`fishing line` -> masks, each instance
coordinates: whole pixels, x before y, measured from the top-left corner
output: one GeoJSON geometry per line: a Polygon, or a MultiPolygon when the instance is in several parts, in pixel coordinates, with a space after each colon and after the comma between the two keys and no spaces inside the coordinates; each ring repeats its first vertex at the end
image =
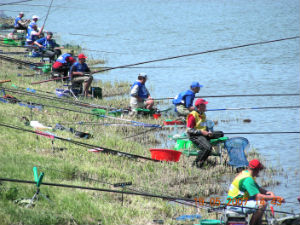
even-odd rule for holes
{"type": "MultiPolygon", "coordinates": [[[[122,191],[110,189],[98,188],[93,187],[79,186],[64,184],[53,183],[43,182],[42,185],[49,186],[60,187],[76,189],[87,190],[98,191],[103,192],[114,193],[132,195],[142,196],[146,197],[157,198],[170,201],[174,200],[176,201],[180,200],[195,203],[195,201],[196,200],[187,198],[179,197],[168,196],[158,195],[147,193],[132,192],[126,191],[122,191]]],[[[36,182],[32,181],[16,179],[4,178],[0,178],[0,181],[31,184],[36,184],[36,182]]],[[[274,210],[274,212],[279,213],[283,213],[293,215],[295,215],[295,213],[286,212],[284,211],[274,210]]],[[[234,207],[248,208],[253,209],[253,208],[242,206],[236,206],[234,207]]],[[[226,204],[219,204],[222,205],[225,209],[226,204]]],[[[209,202],[203,202],[206,204],[212,204],[209,202]]],[[[269,210],[264,210],[267,211],[271,211],[269,210]]]]}
{"type": "Polygon", "coordinates": [[[186,54],[158,59],[141,62],[130,64],[125,65],[121,66],[111,67],[109,68],[96,71],[92,72],[95,73],[102,72],[110,70],[124,68],[138,65],[156,62],[164,61],[169,60],[186,57],[204,54],[215,52],[223,51],[240,48],[257,45],[261,45],[271,43],[278,42],[282,41],[296,39],[300,37],[298,36],[293,36],[295,37],[291,37],[273,40],[268,41],[264,41],[246,44],[236,46],[220,48],[218,49],[210,50],[199,52],[186,54]]]}
{"type": "Polygon", "coordinates": [[[155,162],[159,162],[161,161],[150,158],[138,155],[125,152],[117,151],[119,150],[114,150],[98,146],[85,143],[73,140],[66,139],[61,137],[50,135],[46,133],[42,132],[38,132],[22,128],[17,126],[13,126],[8,124],[0,123],[0,126],[22,131],[51,138],[60,140],[75,144],[76,145],[88,148],[92,148],[101,149],[100,151],[104,153],[106,153],[114,155],[123,156],[132,159],[142,159],[155,162]]]}
{"type": "Polygon", "coordinates": [[[24,1],[20,1],[8,3],[1,3],[0,6],[7,5],[12,5],[24,2],[34,1],[32,0],[22,0],[24,1]]]}
{"type": "MultiPolygon", "coordinates": [[[[216,98],[233,97],[252,97],[269,96],[299,96],[300,94],[298,93],[289,93],[285,94],[284,93],[280,94],[247,94],[241,95],[243,94],[237,95],[222,95],[206,96],[197,96],[194,98],[216,98]]],[[[152,100],[168,100],[175,99],[175,97],[168,97],[164,98],[155,98],[152,100]]]]}

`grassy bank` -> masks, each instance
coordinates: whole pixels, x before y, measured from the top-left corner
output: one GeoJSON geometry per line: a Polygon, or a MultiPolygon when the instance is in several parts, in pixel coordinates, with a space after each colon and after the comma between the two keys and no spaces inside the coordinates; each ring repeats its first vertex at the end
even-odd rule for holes
{"type": "MultiPolygon", "coordinates": [[[[88,148],[57,140],[52,144],[50,139],[33,134],[6,128],[0,126],[0,177],[28,180],[33,180],[32,166],[37,166],[39,171],[45,173],[44,182],[58,183],[121,190],[110,185],[115,183],[132,181],[132,189],[155,194],[185,197],[208,197],[212,195],[223,196],[227,188],[221,181],[222,175],[235,176],[230,167],[217,164],[218,158],[210,157],[210,162],[201,170],[191,166],[193,159],[182,156],[178,163],[160,163],[142,160],[135,160],[115,155],[87,152],[88,148]]],[[[50,202],[42,197],[36,202],[34,207],[28,208],[16,204],[15,200],[32,197],[36,189],[34,185],[2,182],[0,188],[0,224],[154,224],[153,220],[164,220],[165,224],[179,224],[174,218],[181,215],[197,213],[197,209],[179,204],[171,204],[160,199],[146,197],[125,195],[123,207],[120,194],[53,187],[41,185],[41,193],[49,197],[50,202]]],[[[24,125],[24,116],[30,120],[36,120],[45,125],[54,127],[56,123],[71,123],[65,127],[71,127],[77,130],[91,133],[94,137],[90,139],[78,139],[70,132],[49,130],[58,136],[99,146],[144,156],[150,157],[149,148],[154,147],[159,143],[166,141],[168,131],[156,130],[131,138],[126,137],[142,132],[150,128],[122,126],[104,126],[103,123],[126,123],[112,119],[99,119],[94,116],[45,106],[42,110],[31,109],[14,104],[8,104],[0,102],[0,122],[14,125],[27,129],[34,130],[30,126],[24,125]],[[100,123],[86,126],[75,124],[80,121],[100,123]]],[[[10,88],[13,83],[16,87],[33,88],[39,91],[46,91],[54,94],[55,88],[62,87],[62,82],[51,82],[33,86],[30,82],[47,79],[50,75],[38,73],[31,78],[23,75],[37,73],[29,69],[1,60],[0,80],[11,79],[11,83],[2,84],[3,87],[10,88]]],[[[103,89],[103,95],[116,97],[100,99],[80,99],[95,104],[119,108],[128,106],[129,98],[122,95],[129,92],[129,83],[120,81],[104,82],[99,81],[94,83],[103,89]]],[[[42,99],[38,97],[12,93],[7,92],[25,103],[29,101],[86,112],[90,112],[91,109],[75,106],[64,102],[42,99]]],[[[152,118],[139,118],[139,121],[155,124],[162,124],[163,118],[156,120],[152,118]]],[[[13,51],[25,51],[18,48],[1,48],[4,52],[13,51]]],[[[200,211],[201,216],[208,218],[214,218],[215,214],[208,215],[206,211],[200,211]]],[[[253,151],[248,159],[258,157],[257,152],[253,151]]],[[[12,56],[24,60],[23,56],[12,56]]],[[[37,59],[26,58],[26,60],[37,61],[37,59]]],[[[97,62],[87,61],[90,65],[97,62]]]]}

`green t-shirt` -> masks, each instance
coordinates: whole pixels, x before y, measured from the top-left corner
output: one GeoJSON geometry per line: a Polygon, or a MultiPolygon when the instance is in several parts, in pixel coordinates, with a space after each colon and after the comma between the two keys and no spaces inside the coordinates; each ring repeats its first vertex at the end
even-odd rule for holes
{"type": "Polygon", "coordinates": [[[244,192],[247,191],[249,193],[249,197],[252,197],[259,193],[260,193],[259,188],[260,188],[256,182],[250,177],[244,179],[240,182],[239,187],[240,185],[240,190],[244,192]]]}
{"type": "MultiPolygon", "coordinates": [[[[249,177],[242,179],[239,183],[239,187],[240,191],[245,192],[246,190],[249,194],[249,196],[250,198],[255,196],[256,194],[260,193],[259,188],[260,188],[258,184],[257,184],[253,178],[249,177]]],[[[239,195],[234,198],[240,198],[244,197],[241,195],[239,195]]],[[[228,198],[233,198],[229,196],[228,196],[228,198]]]]}

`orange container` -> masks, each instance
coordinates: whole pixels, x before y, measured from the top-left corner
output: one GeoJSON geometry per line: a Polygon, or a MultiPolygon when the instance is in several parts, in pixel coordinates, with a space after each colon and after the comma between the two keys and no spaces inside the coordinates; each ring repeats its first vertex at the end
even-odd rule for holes
{"type": "Polygon", "coordinates": [[[178,151],[167,149],[150,149],[152,159],[154,159],[164,161],[169,161],[178,162],[182,153],[178,151]]]}

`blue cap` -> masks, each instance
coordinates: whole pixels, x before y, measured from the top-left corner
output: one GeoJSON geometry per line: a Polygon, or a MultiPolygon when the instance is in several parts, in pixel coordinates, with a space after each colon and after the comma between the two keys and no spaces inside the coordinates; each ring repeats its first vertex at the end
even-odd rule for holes
{"type": "Polygon", "coordinates": [[[191,87],[191,88],[195,88],[199,87],[199,88],[204,86],[202,85],[200,85],[199,82],[194,82],[196,81],[192,82],[191,87]]]}

